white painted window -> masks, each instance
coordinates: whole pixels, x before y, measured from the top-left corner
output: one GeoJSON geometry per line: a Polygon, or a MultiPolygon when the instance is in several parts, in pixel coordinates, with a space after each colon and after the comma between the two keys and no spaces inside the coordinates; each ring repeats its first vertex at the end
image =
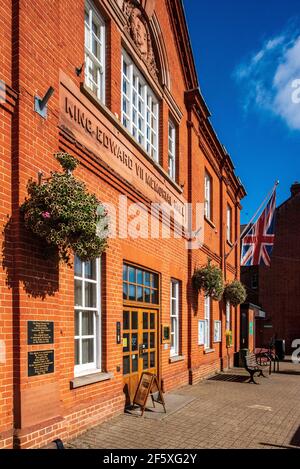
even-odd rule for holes
{"type": "Polygon", "coordinates": [[[215,320],[214,323],[214,342],[221,342],[222,338],[221,329],[222,324],[220,320],[215,320]]]}
{"type": "Polygon", "coordinates": [[[85,6],[85,83],[86,85],[100,101],[105,102],[105,23],[91,1],[86,1],[85,6]]]}
{"type": "Polygon", "coordinates": [[[75,376],[95,371],[100,371],[101,367],[101,304],[100,281],[100,259],[85,262],[81,260],[75,255],[74,266],[74,271],[75,310],[75,376]]]}
{"type": "Polygon", "coordinates": [[[211,300],[210,296],[205,296],[204,305],[204,323],[205,321],[204,328],[204,345],[205,349],[207,349],[211,348],[211,300]]]}
{"type": "Polygon", "coordinates": [[[212,216],[212,208],[211,197],[212,181],[211,177],[206,171],[205,176],[205,208],[204,206],[205,213],[205,217],[210,220],[211,220],[212,216]]]}
{"type": "Polygon", "coordinates": [[[225,329],[227,330],[231,330],[231,306],[229,301],[226,301],[226,322],[225,329]]]}
{"type": "Polygon", "coordinates": [[[205,321],[203,320],[199,320],[198,323],[198,345],[204,345],[205,341],[205,321]]]}
{"type": "Polygon", "coordinates": [[[158,162],[159,158],[158,146],[159,106],[158,101],[151,89],[142,75],[127,54],[123,50],[122,57],[122,104],[121,121],[125,127],[153,159],[158,162]]]}
{"type": "Polygon", "coordinates": [[[176,129],[174,124],[170,119],[168,129],[168,173],[170,177],[174,180],[176,179],[176,129]]]}
{"type": "Polygon", "coordinates": [[[171,326],[171,346],[170,355],[175,356],[179,355],[179,281],[172,279],[170,285],[170,294],[171,302],[170,306],[171,326]]]}
{"type": "Polygon", "coordinates": [[[230,206],[228,204],[227,207],[227,241],[231,242],[232,240],[232,210],[230,206]]]}

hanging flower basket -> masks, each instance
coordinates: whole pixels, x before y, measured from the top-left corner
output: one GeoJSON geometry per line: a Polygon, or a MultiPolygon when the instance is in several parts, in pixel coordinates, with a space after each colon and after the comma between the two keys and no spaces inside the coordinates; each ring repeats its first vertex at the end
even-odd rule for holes
{"type": "Polygon", "coordinates": [[[222,270],[216,266],[214,266],[209,262],[207,266],[196,269],[193,275],[193,284],[197,291],[203,290],[205,294],[218,301],[220,301],[222,297],[224,289],[222,270]]]}
{"type": "Polygon", "coordinates": [[[231,283],[226,285],[225,289],[224,290],[224,297],[225,301],[229,301],[231,305],[235,306],[235,307],[246,301],[247,295],[246,290],[243,284],[238,280],[235,280],[231,283]]]}
{"type": "Polygon", "coordinates": [[[83,260],[89,260],[100,256],[107,246],[107,239],[108,219],[104,208],[93,194],[89,194],[85,184],[74,177],[71,172],[78,166],[78,160],[66,153],[59,153],[54,155],[64,169],[64,173],[52,172],[50,178],[39,184],[30,180],[27,187],[29,197],[25,201],[21,207],[26,228],[45,241],[49,247],[56,248],[60,259],[69,264],[71,253],[75,253],[83,260]]]}

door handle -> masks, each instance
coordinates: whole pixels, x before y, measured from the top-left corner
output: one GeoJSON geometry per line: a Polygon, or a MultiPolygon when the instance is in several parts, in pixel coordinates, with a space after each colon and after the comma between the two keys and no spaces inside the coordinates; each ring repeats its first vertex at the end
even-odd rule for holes
{"type": "Polygon", "coordinates": [[[140,345],[139,346],[139,356],[142,356],[144,349],[144,345],[142,344],[140,345]]]}

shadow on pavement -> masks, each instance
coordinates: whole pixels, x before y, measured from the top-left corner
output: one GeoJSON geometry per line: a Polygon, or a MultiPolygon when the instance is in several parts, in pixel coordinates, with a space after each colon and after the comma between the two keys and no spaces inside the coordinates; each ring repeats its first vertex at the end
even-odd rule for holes
{"type": "Polygon", "coordinates": [[[235,382],[244,383],[248,381],[250,376],[231,374],[219,374],[217,375],[212,377],[207,380],[211,381],[209,380],[216,381],[224,381],[235,382]]]}
{"type": "Polygon", "coordinates": [[[280,374],[295,375],[300,375],[300,369],[299,371],[289,370],[284,370],[276,372],[276,373],[280,374]]]}
{"type": "Polygon", "coordinates": [[[290,443],[291,445],[300,447],[300,426],[299,426],[295,433],[290,441],[290,443]]]}
{"type": "Polygon", "coordinates": [[[294,448],[290,446],[282,445],[275,444],[269,443],[260,442],[259,444],[264,446],[268,446],[272,448],[276,448],[289,449],[296,449],[298,448],[294,448]]]}

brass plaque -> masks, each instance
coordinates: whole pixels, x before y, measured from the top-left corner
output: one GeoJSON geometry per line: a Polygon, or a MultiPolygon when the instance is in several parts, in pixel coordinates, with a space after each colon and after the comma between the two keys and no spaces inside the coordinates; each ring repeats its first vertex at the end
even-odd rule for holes
{"type": "Polygon", "coordinates": [[[54,350],[45,350],[41,351],[34,351],[28,352],[28,376],[34,376],[48,374],[54,372],[54,350]]]}
{"type": "Polygon", "coordinates": [[[28,321],[28,345],[52,344],[54,343],[54,323],[50,321],[28,321]]]}

